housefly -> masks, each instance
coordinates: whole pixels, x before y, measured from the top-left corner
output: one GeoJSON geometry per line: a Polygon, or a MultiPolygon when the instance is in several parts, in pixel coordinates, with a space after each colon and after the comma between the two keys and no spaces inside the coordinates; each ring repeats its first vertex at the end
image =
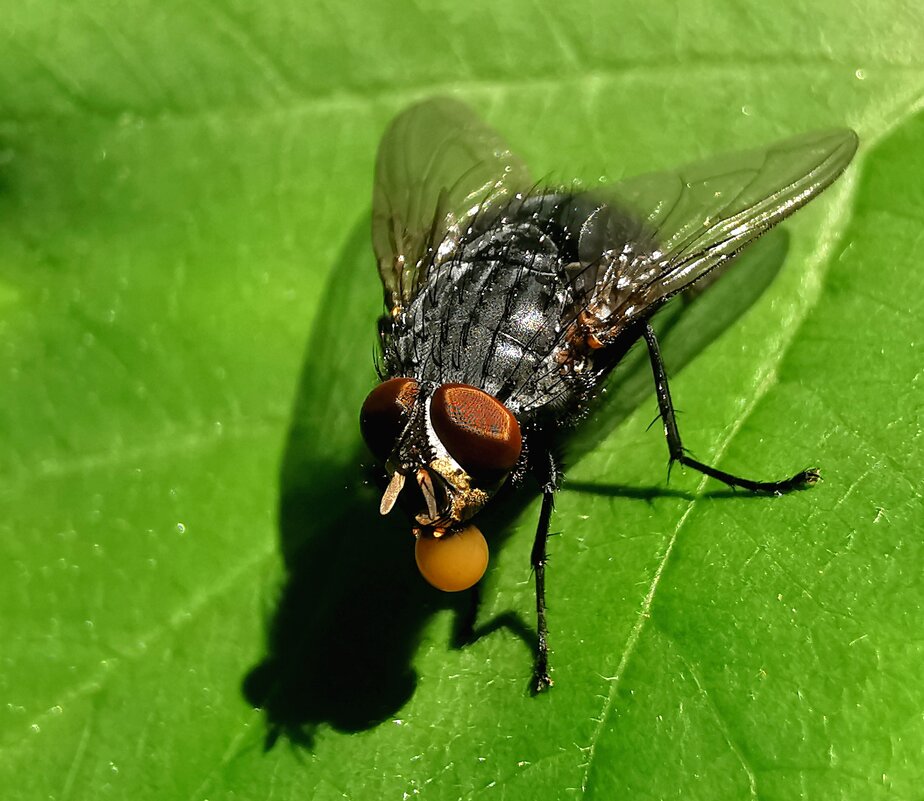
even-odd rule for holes
{"type": "Polygon", "coordinates": [[[744,247],[819,194],[845,169],[857,147],[857,135],[847,128],[812,132],[757,150],[712,159],[674,171],[643,175],[607,187],[584,190],[547,187],[534,183],[525,167],[496,132],[459,101],[443,98],[424,101],[399,114],[385,133],[377,156],[373,205],[373,245],[385,293],[385,312],[379,321],[381,383],[370,392],[359,415],[363,437],[388,474],[380,509],[386,515],[398,504],[412,517],[418,567],[428,582],[445,591],[466,590],[482,577],[489,557],[485,538],[471,521],[504,484],[535,475],[543,493],[531,559],[536,581],[537,637],[534,690],[550,687],[545,600],[546,547],[554,496],[562,478],[555,447],[562,432],[583,416],[609,374],[635,341],[645,340],[671,460],[730,485],[757,493],[778,495],[813,484],[820,475],[811,468],[779,481],[757,481],[736,476],[693,459],[683,448],[657,338],[649,319],[668,299],[736,256],[744,247]]]}

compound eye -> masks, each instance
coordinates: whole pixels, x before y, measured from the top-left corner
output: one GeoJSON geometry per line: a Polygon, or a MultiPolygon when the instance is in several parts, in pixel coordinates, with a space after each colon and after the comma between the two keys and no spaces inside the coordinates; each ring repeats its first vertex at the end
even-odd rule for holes
{"type": "Polygon", "coordinates": [[[477,388],[462,384],[444,384],[434,392],[429,414],[434,430],[448,452],[472,478],[486,484],[498,481],[511,470],[519,459],[522,443],[520,428],[514,415],[497,399],[477,388]]]}
{"type": "Polygon", "coordinates": [[[417,397],[419,389],[418,383],[414,379],[406,378],[392,378],[374,388],[363,403],[360,416],[360,426],[362,435],[371,452],[381,461],[385,461],[391,453],[399,436],[407,423],[409,412],[417,397]]]}

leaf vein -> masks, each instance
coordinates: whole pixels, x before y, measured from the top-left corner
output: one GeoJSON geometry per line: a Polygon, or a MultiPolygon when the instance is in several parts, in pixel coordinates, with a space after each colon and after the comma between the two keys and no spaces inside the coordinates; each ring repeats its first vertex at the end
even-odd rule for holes
{"type": "MultiPolygon", "coordinates": [[[[654,79],[675,75],[676,65],[669,62],[653,61],[646,63],[619,63],[566,76],[557,72],[524,76],[488,75],[460,81],[442,78],[398,85],[385,90],[379,85],[359,85],[312,93],[290,84],[283,112],[297,112],[309,108],[323,108],[328,111],[366,109],[374,98],[376,103],[390,101],[396,104],[426,95],[445,94],[509,93],[526,89],[560,89],[572,84],[590,84],[644,75],[654,79]]],[[[281,113],[279,102],[263,105],[257,102],[205,104],[199,107],[156,109],[123,106],[113,107],[95,105],[87,98],[73,93],[58,75],[55,82],[65,89],[73,102],[74,111],[70,113],[59,112],[18,114],[12,109],[8,110],[5,123],[33,124],[47,122],[59,122],[61,117],[85,115],[117,124],[127,113],[142,121],[172,120],[185,121],[226,115],[252,118],[257,115],[277,116],[281,113]]],[[[733,59],[701,60],[687,65],[687,73],[701,72],[700,81],[724,79],[733,62],[736,76],[745,76],[750,72],[765,77],[768,68],[801,72],[811,71],[813,75],[826,71],[842,73],[843,64],[826,59],[792,60],[781,68],[778,61],[768,58],[743,65],[733,59]]],[[[924,89],[924,67],[888,64],[876,65],[883,72],[908,73],[921,76],[921,84],[912,94],[916,96],[924,89]]],[[[282,75],[272,81],[278,87],[285,84],[282,75]]],[[[279,68],[264,64],[267,71],[279,68]]]]}
{"type": "Polygon", "coordinates": [[[676,654],[691,676],[696,687],[706,704],[722,736],[730,750],[740,764],[748,779],[750,796],[753,800],[759,798],[756,773],[745,754],[732,737],[726,718],[714,701],[709,692],[701,680],[695,668],[686,658],[678,647],[676,654]]]}
{"type": "MultiPolygon", "coordinates": [[[[197,615],[212,602],[231,590],[239,590],[241,577],[255,570],[275,553],[275,544],[270,541],[252,552],[235,567],[228,571],[223,578],[216,577],[208,589],[190,598],[171,614],[164,625],[155,626],[137,637],[133,647],[122,652],[118,658],[92,672],[85,680],[76,682],[68,689],[64,689],[58,697],[56,706],[69,707],[85,697],[100,691],[115,674],[113,663],[133,661],[147,654],[152,644],[163,638],[179,631],[196,619],[197,615]]],[[[16,742],[0,749],[0,753],[19,751],[30,745],[36,745],[36,738],[18,738],[16,742]]],[[[31,724],[40,726],[54,711],[49,709],[36,717],[31,724]]]]}

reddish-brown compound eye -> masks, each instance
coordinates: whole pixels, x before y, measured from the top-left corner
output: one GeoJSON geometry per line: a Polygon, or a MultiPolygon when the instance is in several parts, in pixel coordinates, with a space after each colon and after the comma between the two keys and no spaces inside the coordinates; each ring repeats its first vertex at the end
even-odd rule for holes
{"type": "Polygon", "coordinates": [[[451,456],[477,481],[489,483],[500,479],[513,468],[520,456],[522,441],[520,429],[516,418],[500,401],[481,390],[465,384],[443,384],[434,392],[430,409],[431,422],[437,435],[451,456]]]}
{"type": "Polygon", "coordinates": [[[370,392],[363,404],[360,416],[361,433],[371,452],[381,461],[385,461],[391,453],[399,436],[407,423],[408,414],[418,395],[419,387],[415,380],[408,378],[392,378],[379,385],[370,392]]]}

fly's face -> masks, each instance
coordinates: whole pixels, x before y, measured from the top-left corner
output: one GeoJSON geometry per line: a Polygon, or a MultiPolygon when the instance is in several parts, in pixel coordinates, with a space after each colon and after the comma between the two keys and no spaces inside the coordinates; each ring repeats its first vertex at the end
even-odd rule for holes
{"type": "Polygon", "coordinates": [[[521,432],[516,418],[501,402],[483,391],[468,385],[450,383],[427,387],[410,378],[392,378],[375,387],[363,404],[360,421],[363,436],[372,453],[385,464],[390,480],[379,509],[384,514],[390,512],[408,481],[417,485],[420,508],[413,510],[415,521],[438,537],[460,526],[474,516],[497,491],[519,459],[522,446],[521,432]]]}
{"type": "MultiPolygon", "coordinates": [[[[496,493],[519,460],[522,448],[522,437],[517,419],[501,402],[478,388],[463,384],[422,385],[412,378],[391,378],[373,389],[362,406],[360,421],[363,436],[372,453],[384,463],[390,479],[381,501],[380,512],[387,515],[401,496],[417,523],[414,532],[418,539],[417,562],[426,578],[442,589],[462,589],[457,579],[435,582],[422,561],[422,540],[455,539],[454,549],[459,550],[461,541],[468,539],[477,553],[470,571],[478,574],[466,586],[477,582],[487,565],[487,547],[475,526],[465,525],[496,493]]],[[[423,545],[423,549],[438,559],[450,556],[450,548],[423,545]]],[[[449,560],[459,568],[464,557],[457,555],[449,560]]]]}

